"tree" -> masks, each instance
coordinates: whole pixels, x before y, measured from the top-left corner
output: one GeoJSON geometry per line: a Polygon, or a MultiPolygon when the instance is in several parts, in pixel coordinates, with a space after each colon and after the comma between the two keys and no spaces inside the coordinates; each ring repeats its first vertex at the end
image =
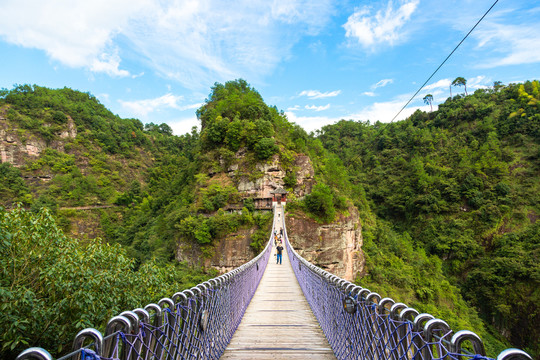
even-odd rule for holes
{"type": "Polygon", "coordinates": [[[304,200],[307,210],[321,219],[328,222],[333,221],[336,212],[335,210],[332,191],[329,186],[323,183],[319,183],[314,186],[312,192],[305,196],[304,200]]]}
{"type": "Polygon", "coordinates": [[[457,77],[452,83],[451,85],[454,86],[464,86],[465,90],[465,94],[468,95],[467,92],[466,88],[466,84],[467,80],[465,78],[461,77],[457,77]]]}
{"type": "Polygon", "coordinates": [[[267,159],[274,154],[279,150],[278,146],[275,144],[275,140],[272,138],[263,138],[258,142],[257,142],[254,149],[258,159],[264,160],[267,159]]]}
{"type": "Polygon", "coordinates": [[[173,130],[172,129],[168,124],[164,123],[163,123],[159,125],[159,132],[166,135],[171,135],[173,134],[173,130]]]}
{"type": "MultiPolygon", "coordinates": [[[[206,280],[211,276],[184,271],[180,266],[171,264],[157,266],[157,262],[149,261],[136,270],[135,260],[128,257],[126,251],[118,244],[110,245],[98,239],[88,239],[83,242],[64,235],[57,225],[49,210],[43,209],[36,213],[17,207],[9,211],[0,208],[0,302],[1,306],[0,327],[0,359],[14,359],[16,354],[29,347],[39,346],[50,350],[55,359],[69,351],[73,336],[84,328],[93,327],[103,331],[108,319],[123,310],[139,307],[206,280]],[[140,290],[143,283],[145,291],[140,290]]],[[[196,228],[197,241],[207,241],[205,229],[196,228]]]]}
{"type": "Polygon", "coordinates": [[[425,104],[429,104],[431,108],[431,113],[432,111],[432,106],[433,96],[431,94],[427,94],[423,99],[425,104]]]}
{"type": "Polygon", "coordinates": [[[3,204],[8,204],[13,201],[16,200],[22,201],[26,196],[30,197],[27,200],[31,199],[28,188],[21,176],[21,173],[19,169],[11,165],[10,163],[5,162],[0,164],[0,194],[2,194],[2,200],[3,204]]]}

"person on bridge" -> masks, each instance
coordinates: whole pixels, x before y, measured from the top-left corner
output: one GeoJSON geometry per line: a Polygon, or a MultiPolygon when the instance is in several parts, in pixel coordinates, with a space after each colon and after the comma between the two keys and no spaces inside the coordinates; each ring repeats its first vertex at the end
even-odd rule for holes
{"type": "Polygon", "coordinates": [[[281,244],[282,243],[279,243],[276,249],[277,250],[277,254],[276,263],[278,264],[282,264],[282,254],[283,248],[281,244]]]}

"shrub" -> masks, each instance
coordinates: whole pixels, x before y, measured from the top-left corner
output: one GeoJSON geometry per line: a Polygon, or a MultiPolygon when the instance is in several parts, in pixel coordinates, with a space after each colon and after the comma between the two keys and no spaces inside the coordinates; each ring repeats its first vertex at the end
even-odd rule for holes
{"type": "Polygon", "coordinates": [[[119,245],[102,244],[100,239],[89,240],[83,244],[77,240],[66,237],[58,227],[47,208],[34,213],[19,207],[11,211],[0,210],[0,310],[2,314],[0,318],[0,359],[15,358],[16,354],[28,347],[37,346],[48,349],[55,358],[69,350],[75,334],[84,328],[93,327],[103,331],[107,320],[124,310],[140,307],[203,281],[211,277],[200,273],[187,271],[180,266],[169,265],[159,266],[154,262],[146,262],[137,272],[134,267],[135,262],[128,257],[124,249],[119,245]]]}
{"type": "Polygon", "coordinates": [[[257,142],[254,149],[256,154],[259,159],[263,160],[267,159],[277,152],[278,148],[276,144],[275,145],[275,140],[271,138],[263,138],[257,142]]]}
{"type": "Polygon", "coordinates": [[[320,219],[328,222],[332,221],[335,217],[336,212],[334,206],[332,190],[326,184],[320,183],[314,186],[311,194],[307,195],[304,200],[305,205],[308,211],[320,219]]]}

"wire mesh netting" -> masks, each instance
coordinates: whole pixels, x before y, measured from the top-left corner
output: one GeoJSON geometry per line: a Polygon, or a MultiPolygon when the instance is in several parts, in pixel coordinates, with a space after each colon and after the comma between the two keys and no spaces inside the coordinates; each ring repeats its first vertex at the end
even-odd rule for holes
{"type": "MultiPolygon", "coordinates": [[[[443,359],[450,360],[487,359],[481,339],[472,332],[464,330],[454,333],[444,321],[424,313],[420,314],[414,309],[344,280],[317,267],[299,256],[289,243],[280,205],[274,215],[274,225],[272,235],[265,248],[256,258],[228,273],[163,299],[156,304],[149,304],[145,307],[123,312],[109,321],[104,336],[97,330],[91,328],[83,330],[75,337],[72,353],[58,360],[166,360],[189,359],[219,359],[227,347],[245,312],[265,271],[271,252],[275,229],[282,229],[290,262],[301,288],[337,359],[396,360],[430,360],[443,359]]],[[[36,359],[52,360],[52,356],[43,348],[30,348],[20,354],[16,360],[36,359]]],[[[529,355],[519,349],[507,349],[497,356],[497,360],[533,360],[529,355]]]]}
{"type": "MultiPolygon", "coordinates": [[[[429,360],[444,359],[448,360],[487,359],[482,341],[475,333],[465,330],[454,333],[447,323],[428,314],[419,312],[402,303],[396,303],[393,299],[383,298],[378,294],[349,282],[329,273],[305,260],[291,246],[285,230],[287,250],[293,269],[304,294],[309,304],[331,346],[334,353],[338,359],[403,360],[429,360]]],[[[519,349],[507,349],[498,356],[496,360],[532,360],[529,355],[519,349]]]]}

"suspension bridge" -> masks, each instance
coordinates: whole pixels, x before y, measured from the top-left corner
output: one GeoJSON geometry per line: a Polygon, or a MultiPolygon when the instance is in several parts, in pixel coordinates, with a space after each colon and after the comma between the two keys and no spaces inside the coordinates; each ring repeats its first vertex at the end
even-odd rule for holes
{"type": "MultiPolygon", "coordinates": [[[[57,360],[167,360],[190,359],[307,359],[426,360],[448,359],[455,360],[487,360],[482,340],[473,332],[465,330],[454,332],[445,321],[424,313],[344,280],[317,267],[299,256],[288,241],[283,205],[275,205],[273,231],[282,228],[285,250],[282,264],[277,264],[274,255],[276,251],[272,235],[263,251],[252,260],[232,271],[144,307],[124,312],[110,319],[104,333],[92,328],[82,330],[74,337],[73,352],[57,360]]],[[[46,349],[33,347],[22,352],[16,359],[54,360],[46,349]]],[[[533,360],[528,354],[518,349],[506,349],[497,356],[496,360],[533,360]]]]}

